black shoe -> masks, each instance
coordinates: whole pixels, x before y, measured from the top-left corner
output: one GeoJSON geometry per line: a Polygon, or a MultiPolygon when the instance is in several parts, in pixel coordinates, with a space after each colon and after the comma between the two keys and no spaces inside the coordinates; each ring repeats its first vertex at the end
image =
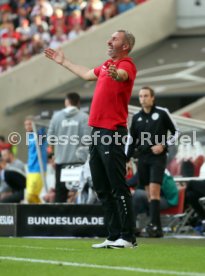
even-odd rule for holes
{"type": "Polygon", "coordinates": [[[150,225],[149,223],[145,229],[145,233],[146,232],[148,237],[157,238],[163,237],[163,232],[161,228],[157,226],[150,223],[150,225]]]}

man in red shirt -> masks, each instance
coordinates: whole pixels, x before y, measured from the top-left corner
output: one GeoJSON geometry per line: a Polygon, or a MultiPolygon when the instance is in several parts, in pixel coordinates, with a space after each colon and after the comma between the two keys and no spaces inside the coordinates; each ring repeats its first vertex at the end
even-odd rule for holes
{"type": "Polygon", "coordinates": [[[90,166],[94,187],[100,200],[101,200],[105,215],[105,224],[109,234],[107,239],[103,243],[91,245],[94,248],[124,248],[136,246],[135,229],[135,224],[130,192],[126,184],[125,178],[126,172],[126,162],[125,147],[127,132],[127,127],[128,105],[130,98],[136,75],[136,68],[132,60],[128,55],[134,46],[135,40],[134,36],[126,30],[117,30],[107,42],[110,59],[106,61],[100,66],[94,69],[90,69],[80,65],[73,64],[70,60],[66,58],[61,50],[55,51],[52,49],[45,49],[45,56],[54,61],[85,80],[90,80],[97,81],[95,90],[91,106],[89,120],[89,125],[93,127],[92,134],[92,144],[90,148],[90,166]]]}

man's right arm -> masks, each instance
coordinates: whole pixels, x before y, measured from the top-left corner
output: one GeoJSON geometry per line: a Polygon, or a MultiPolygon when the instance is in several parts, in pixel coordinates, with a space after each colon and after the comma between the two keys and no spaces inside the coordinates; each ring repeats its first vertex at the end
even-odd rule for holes
{"type": "Polygon", "coordinates": [[[58,50],[56,51],[50,48],[46,48],[44,52],[46,57],[54,61],[58,64],[62,65],[62,66],[76,75],[82,78],[82,79],[91,81],[92,80],[97,80],[97,77],[94,72],[94,69],[90,69],[81,65],[78,65],[73,63],[65,57],[63,52],[62,50],[58,50]]]}

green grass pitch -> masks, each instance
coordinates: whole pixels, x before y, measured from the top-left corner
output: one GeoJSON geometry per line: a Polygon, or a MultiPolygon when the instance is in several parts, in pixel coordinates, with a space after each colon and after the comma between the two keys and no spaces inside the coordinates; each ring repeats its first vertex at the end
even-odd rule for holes
{"type": "Polygon", "coordinates": [[[162,275],[205,276],[205,239],[196,240],[186,239],[138,239],[139,246],[134,249],[91,249],[92,243],[100,242],[103,239],[59,239],[49,238],[45,239],[37,238],[0,238],[0,276],[62,276],[66,275],[79,276],[101,276],[153,275],[162,275]]]}

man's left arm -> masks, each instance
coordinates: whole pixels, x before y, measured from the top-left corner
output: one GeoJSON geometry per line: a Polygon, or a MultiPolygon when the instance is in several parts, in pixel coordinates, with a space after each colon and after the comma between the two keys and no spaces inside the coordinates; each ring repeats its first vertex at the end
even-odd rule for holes
{"type": "Polygon", "coordinates": [[[109,76],[113,79],[117,81],[122,82],[127,81],[129,78],[129,76],[126,70],[122,69],[117,69],[115,65],[110,65],[107,71],[109,76]]]}
{"type": "Polygon", "coordinates": [[[175,123],[171,117],[171,116],[168,110],[166,109],[165,108],[164,119],[165,123],[164,123],[167,129],[168,130],[172,133],[171,134],[165,142],[165,144],[158,144],[151,147],[152,152],[155,154],[160,154],[165,151],[166,151],[169,146],[173,145],[178,138],[179,136],[179,130],[177,130],[177,127],[175,123]]]}
{"type": "Polygon", "coordinates": [[[172,119],[170,114],[168,110],[164,111],[166,112],[165,121],[167,128],[171,133],[171,134],[168,138],[166,142],[167,146],[173,145],[177,140],[179,136],[179,129],[178,131],[177,126],[173,119],[172,119]]]}

